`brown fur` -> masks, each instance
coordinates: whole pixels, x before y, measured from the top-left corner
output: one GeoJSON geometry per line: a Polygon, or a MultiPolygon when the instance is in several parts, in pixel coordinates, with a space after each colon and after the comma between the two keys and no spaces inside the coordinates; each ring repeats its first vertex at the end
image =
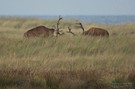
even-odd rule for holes
{"type": "Polygon", "coordinates": [[[24,37],[28,37],[27,38],[32,37],[45,36],[43,37],[53,36],[53,34],[55,30],[53,29],[48,28],[44,26],[39,26],[34,28],[33,28],[24,33],[24,37]]]}
{"type": "Polygon", "coordinates": [[[90,29],[86,31],[85,30],[83,34],[85,35],[98,36],[104,36],[109,37],[109,35],[108,31],[105,30],[105,29],[93,27],[91,28],[90,29]]]}
{"type": "Polygon", "coordinates": [[[45,37],[54,36],[52,35],[57,36],[57,34],[62,35],[59,33],[59,28],[60,20],[62,20],[62,17],[59,16],[59,18],[57,22],[57,27],[56,32],[55,29],[48,28],[44,26],[39,26],[31,29],[24,33],[24,37],[28,37],[26,38],[33,37],[44,36],[45,37]],[[53,33],[57,33],[55,34],[53,33]]]}
{"type": "Polygon", "coordinates": [[[107,30],[100,28],[93,27],[86,31],[84,31],[84,27],[83,27],[82,23],[76,23],[80,25],[79,27],[83,30],[83,33],[81,34],[85,35],[96,36],[102,36],[109,37],[109,34],[107,30]]]}

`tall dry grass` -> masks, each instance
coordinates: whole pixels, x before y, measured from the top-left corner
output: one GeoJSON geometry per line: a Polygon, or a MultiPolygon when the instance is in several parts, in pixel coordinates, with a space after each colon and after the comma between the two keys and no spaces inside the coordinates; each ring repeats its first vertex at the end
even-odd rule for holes
{"type": "MultiPolygon", "coordinates": [[[[78,86],[70,87],[74,85],[70,84],[68,89],[78,89],[81,87],[81,89],[87,89],[82,87],[86,83],[82,78],[78,77],[72,81],[72,76],[64,76],[65,80],[61,80],[57,79],[57,71],[65,71],[61,74],[71,71],[77,76],[82,70],[81,76],[86,77],[89,79],[85,81],[90,81],[94,76],[94,80],[98,81],[98,84],[102,84],[99,79],[103,79],[104,83],[108,82],[108,84],[114,82],[129,82],[128,77],[130,73],[134,72],[135,64],[135,45],[134,47],[135,41],[135,23],[119,24],[112,24],[108,25],[104,24],[84,23],[85,30],[93,26],[105,28],[109,31],[110,37],[108,38],[95,37],[81,36],[81,29],[76,28],[75,21],[62,21],[61,24],[60,29],[66,32],[67,30],[67,26],[72,25],[72,30],[78,35],[74,36],[70,35],[67,32],[64,36],[44,38],[43,37],[27,39],[23,37],[23,33],[32,28],[36,26],[43,25],[48,26],[46,27],[51,27],[56,24],[56,20],[27,19],[5,18],[0,18],[0,72],[1,70],[0,77],[0,86],[2,87],[7,85],[6,89],[13,87],[13,89],[17,89],[14,86],[21,87],[21,85],[32,86],[30,88],[33,86],[42,88],[46,87],[46,89],[65,89],[68,87],[64,87],[70,82],[76,85],[76,82],[78,86]],[[57,85],[53,84],[48,87],[43,84],[48,84],[47,81],[59,82],[57,85]],[[45,76],[49,72],[49,76],[53,76],[55,80],[48,80],[45,76]],[[26,82],[27,78],[36,85],[30,85],[31,82],[26,82]],[[25,70],[29,72],[26,76],[23,75],[23,71],[25,74],[25,70]],[[64,81],[65,84],[60,85],[59,81],[64,81]],[[92,74],[91,75],[91,71],[97,71],[92,74]],[[95,74],[99,74],[96,77],[95,74]],[[14,72],[15,70],[15,76],[14,72]],[[53,73],[50,72],[53,71],[53,73]],[[89,74],[87,75],[84,74],[89,74]],[[55,87],[50,87],[53,86],[55,87]]],[[[98,87],[94,89],[99,89],[98,87]]]]}

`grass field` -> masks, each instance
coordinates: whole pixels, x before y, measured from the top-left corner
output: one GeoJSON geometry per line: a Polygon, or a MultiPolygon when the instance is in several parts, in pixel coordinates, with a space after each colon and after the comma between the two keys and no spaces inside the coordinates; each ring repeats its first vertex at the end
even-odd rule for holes
{"type": "Polygon", "coordinates": [[[86,36],[81,36],[82,30],[78,28],[76,28],[75,24],[76,20],[64,20],[61,22],[60,29],[65,32],[68,31],[67,26],[72,25],[72,31],[77,34],[74,36],[66,32],[65,35],[57,37],[52,37],[46,38],[40,37],[28,39],[23,37],[24,32],[32,28],[40,25],[44,25],[48,27],[51,27],[56,24],[56,20],[44,20],[32,18],[31,19],[15,18],[2,18],[1,16],[0,21],[0,88],[5,89],[23,89],[21,88],[30,89],[34,88],[39,89],[89,89],[90,87],[93,89],[109,89],[110,83],[127,83],[131,82],[134,86],[135,80],[134,81],[135,73],[134,75],[135,69],[135,23],[117,24],[106,24],[84,23],[85,30],[91,27],[101,27],[107,29],[110,35],[109,38],[96,37],[86,36]]]}

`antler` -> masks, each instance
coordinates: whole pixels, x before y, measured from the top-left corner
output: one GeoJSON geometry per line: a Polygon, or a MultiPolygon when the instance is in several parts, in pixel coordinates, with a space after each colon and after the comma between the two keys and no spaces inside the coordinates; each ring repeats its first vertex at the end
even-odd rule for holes
{"type": "Polygon", "coordinates": [[[68,26],[69,32],[71,32],[71,30],[70,26],[68,26]]]}
{"type": "Polygon", "coordinates": [[[68,31],[69,29],[68,33],[70,33],[74,35],[75,37],[76,34],[72,32],[70,26],[68,26],[68,31]]]}
{"type": "Polygon", "coordinates": [[[60,15],[59,18],[57,22],[57,30],[59,33],[59,28],[60,20],[62,20],[62,17],[60,15]]]}
{"type": "Polygon", "coordinates": [[[60,20],[62,20],[62,17],[60,15],[59,18],[57,22],[57,26],[56,31],[57,29],[57,34],[59,34],[59,28],[60,20]]]}
{"type": "Polygon", "coordinates": [[[82,29],[84,34],[84,28],[81,22],[77,23],[76,24],[80,25],[76,27],[78,27],[82,29]]]}
{"type": "Polygon", "coordinates": [[[59,20],[62,20],[63,19],[59,14],[59,20]]]}
{"type": "Polygon", "coordinates": [[[57,22],[57,29],[58,27],[61,19],[62,20],[63,19],[60,15],[59,18],[57,22]]]}

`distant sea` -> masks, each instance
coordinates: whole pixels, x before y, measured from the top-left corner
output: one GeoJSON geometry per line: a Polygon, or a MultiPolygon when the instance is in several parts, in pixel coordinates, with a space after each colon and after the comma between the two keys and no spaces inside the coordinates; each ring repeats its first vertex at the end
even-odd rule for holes
{"type": "MultiPolygon", "coordinates": [[[[90,22],[94,23],[109,24],[115,24],[130,23],[135,23],[135,15],[107,15],[109,16],[101,15],[103,16],[99,15],[74,15],[70,16],[61,16],[65,19],[71,19],[78,20],[82,22],[90,22]]],[[[33,18],[48,19],[56,19],[59,17],[57,16],[9,16],[12,17],[29,18],[33,18]]]]}
{"type": "MultiPolygon", "coordinates": [[[[131,23],[129,22],[134,23],[135,23],[135,15],[120,15],[116,16],[118,15],[112,16],[113,15],[107,16],[101,16],[87,15],[82,16],[84,15],[80,16],[61,16],[65,19],[72,19],[79,20],[83,22],[91,22],[95,23],[110,24],[116,24],[120,23],[118,24],[125,23],[131,23]]],[[[37,18],[46,19],[56,19],[59,17],[57,16],[40,16],[37,18]]]]}

